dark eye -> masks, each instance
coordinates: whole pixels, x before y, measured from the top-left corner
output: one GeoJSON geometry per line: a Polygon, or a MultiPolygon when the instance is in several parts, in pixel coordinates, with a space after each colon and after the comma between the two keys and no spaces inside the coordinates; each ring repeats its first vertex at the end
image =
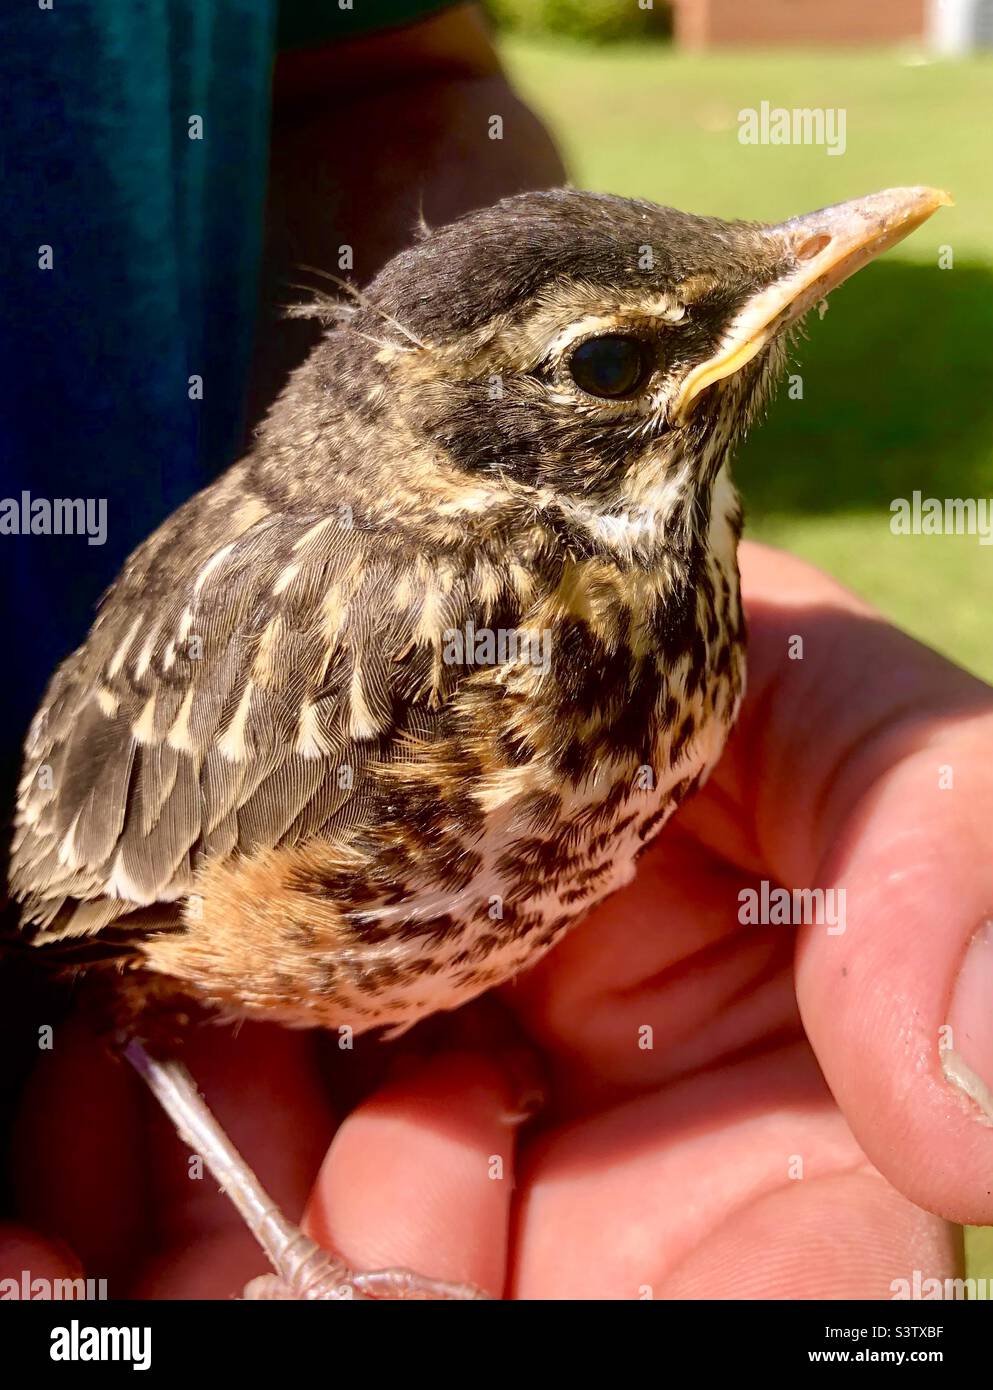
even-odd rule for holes
{"type": "Polygon", "coordinates": [[[569,369],[574,381],[585,392],[593,396],[616,399],[633,395],[644,383],[651,371],[652,361],[647,344],[637,338],[618,334],[608,334],[589,339],[579,345],[571,355],[569,369]]]}

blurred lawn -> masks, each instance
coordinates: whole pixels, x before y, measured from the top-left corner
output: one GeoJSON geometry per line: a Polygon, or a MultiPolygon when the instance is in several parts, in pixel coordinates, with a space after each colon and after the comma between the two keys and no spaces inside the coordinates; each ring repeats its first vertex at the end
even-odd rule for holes
{"type": "Polygon", "coordinates": [[[993,589],[993,549],[972,536],[892,536],[889,502],[898,497],[992,497],[993,481],[993,163],[989,156],[989,119],[993,109],[993,63],[978,61],[916,65],[891,53],[726,53],[687,56],[655,43],[595,48],[506,37],[502,49],[518,86],[555,131],[576,185],[647,198],[696,212],[774,220],[888,186],[926,183],[951,190],[958,206],[942,210],[910,239],[838,292],[823,323],[814,319],[798,357],[805,398],[796,402],[782,392],[765,424],[749,440],[736,473],[747,502],[748,534],[780,544],[833,572],[910,632],[986,678],[993,679],[993,654],[989,618],[993,589]],[[844,108],[847,112],[847,152],[835,157],[819,146],[742,146],[738,141],[738,111],[765,101],[773,106],[844,108]],[[938,269],[938,247],[953,248],[954,269],[938,269]]]}
{"type": "MultiPolygon", "coordinates": [[[[507,38],[501,47],[518,87],[554,130],[576,186],[651,199],[699,213],[774,220],[889,186],[923,184],[947,188],[958,201],[838,292],[823,323],[814,318],[799,356],[804,398],[790,401],[784,391],[743,452],[736,475],[747,501],[749,534],[781,545],[834,573],[910,632],[987,679],[993,679],[990,612],[993,595],[993,548],[969,536],[895,536],[889,531],[890,501],[900,496],[989,497],[993,494],[993,169],[989,154],[989,120],[993,107],[993,64],[980,61],[919,65],[893,54],[780,52],[685,55],[656,43],[599,48],[507,38]],[[847,110],[847,152],[834,157],[818,146],[741,146],[737,113],[765,100],[773,106],[847,110]],[[953,247],[954,269],[938,269],[938,247],[953,247]]],[[[967,1232],[968,1272],[993,1278],[993,1228],[967,1232]]]]}

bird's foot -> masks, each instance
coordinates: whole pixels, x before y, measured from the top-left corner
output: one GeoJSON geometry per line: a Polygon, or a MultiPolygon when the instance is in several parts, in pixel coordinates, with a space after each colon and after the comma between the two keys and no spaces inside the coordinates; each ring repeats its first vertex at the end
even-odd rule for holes
{"type": "Polygon", "coordinates": [[[453,1283],[430,1278],[400,1268],[354,1273],[327,1256],[329,1264],[324,1272],[313,1271],[315,1276],[307,1282],[303,1290],[297,1280],[274,1274],[259,1276],[246,1285],[242,1297],[246,1300],[427,1300],[464,1301],[489,1299],[490,1295],[473,1285],[453,1283]]]}
{"type": "Polygon", "coordinates": [[[247,1300],[339,1301],[358,1300],[438,1300],[459,1301],[488,1299],[489,1295],[474,1285],[452,1283],[426,1277],[404,1269],[396,1268],[367,1272],[354,1272],[340,1258],[325,1250],[277,1214],[275,1222],[269,1217],[270,1231],[253,1230],[277,1272],[255,1278],[246,1285],[242,1297],[247,1300]]]}

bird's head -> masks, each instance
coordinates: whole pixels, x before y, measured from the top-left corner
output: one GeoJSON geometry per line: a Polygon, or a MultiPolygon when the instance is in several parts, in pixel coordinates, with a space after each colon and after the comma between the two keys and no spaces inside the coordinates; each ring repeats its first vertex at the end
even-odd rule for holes
{"type": "Polygon", "coordinates": [[[326,379],[340,381],[342,343],[364,343],[365,363],[350,386],[354,408],[392,429],[397,451],[390,464],[397,487],[414,468],[448,517],[493,516],[513,501],[541,515],[554,512],[580,544],[646,554],[657,544],[678,545],[709,519],[713,487],[730,450],[766,397],[784,361],[790,327],[852,273],[905,236],[949,198],[927,187],[885,191],[772,225],[698,217],[643,201],[563,189],[514,196],[426,235],[388,264],[370,286],[328,359],[326,379]]]}

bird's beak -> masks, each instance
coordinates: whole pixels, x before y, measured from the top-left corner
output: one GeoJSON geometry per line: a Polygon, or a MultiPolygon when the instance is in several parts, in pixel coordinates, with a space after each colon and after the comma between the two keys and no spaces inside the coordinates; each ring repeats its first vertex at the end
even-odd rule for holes
{"type": "Polygon", "coordinates": [[[793,218],[764,232],[782,243],[792,268],[746,301],[731,324],[715,356],[695,366],[684,379],[673,410],[676,420],[686,420],[696,398],[710,385],[739,371],[788,324],[797,319],[863,266],[910,234],[940,207],[953,203],[947,192],[925,187],[890,189],[793,218]]]}

